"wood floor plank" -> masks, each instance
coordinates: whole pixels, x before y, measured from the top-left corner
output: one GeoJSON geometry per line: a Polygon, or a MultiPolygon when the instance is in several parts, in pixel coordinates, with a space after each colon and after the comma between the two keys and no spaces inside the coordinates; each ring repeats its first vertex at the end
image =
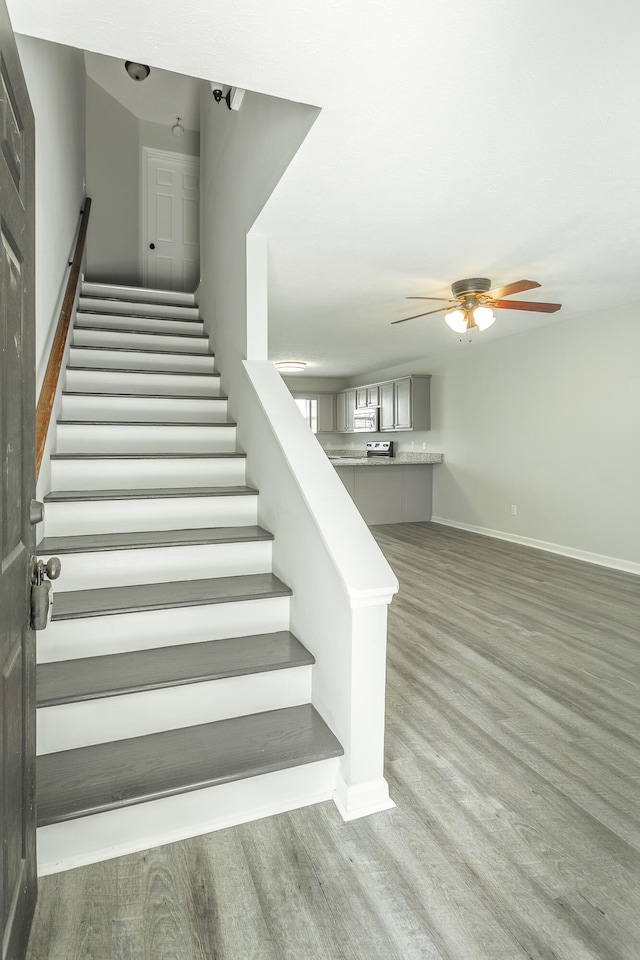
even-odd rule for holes
{"type": "MultiPolygon", "coordinates": [[[[396,809],[346,824],[329,803],[163,848],[163,856],[177,858],[182,879],[171,895],[189,901],[191,913],[175,911],[164,928],[179,960],[200,959],[203,942],[215,960],[290,960],[294,943],[296,960],[551,960],[637,960],[640,955],[640,832],[637,797],[640,793],[640,578],[627,574],[429,523],[378,526],[372,530],[400,580],[400,593],[389,609],[386,770],[396,809]]],[[[147,957],[143,933],[167,908],[136,894],[149,875],[149,853],[43,879],[29,960],[111,960],[111,956],[147,957]],[[77,929],[83,915],[94,925],[93,954],[80,952],[77,929]],[[75,876],[102,879],[92,888],[111,908],[87,901],[75,876]],[[113,950],[114,923],[123,931],[120,955],[113,950]],[[133,900],[123,903],[124,876],[133,900]]]]}

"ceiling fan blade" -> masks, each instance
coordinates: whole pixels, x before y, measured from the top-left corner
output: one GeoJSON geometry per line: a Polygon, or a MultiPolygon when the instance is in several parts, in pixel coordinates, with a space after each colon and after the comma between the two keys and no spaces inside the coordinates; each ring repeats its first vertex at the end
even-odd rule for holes
{"type": "Polygon", "coordinates": [[[522,310],[525,311],[549,313],[555,312],[561,308],[562,304],[540,302],[501,300],[490,300],[487,305],[493,308],[522,310]]]}
{"type": "Polygon", "coordinates": [[[490,291],[488,295],[497,299],[517,293],[540,287],[541,285],[537,282],[529,280],[521,280],[495,289],[490,291]]]}
{"type": "Polygon", "coordinates": [[[410,296],[405,299],[414,299],[433,300],[445,302],[456,302],[450,298],[428,297],[410,296]]]}
{"type": "Polygon", "coordinates": [[[445,307],[434,310],[404,318],[391,322],[394,324],[405,322],[408,320],[414,319],[425,316],[440,312],[446,311],[452,309],[452,307],[445,307]]]}

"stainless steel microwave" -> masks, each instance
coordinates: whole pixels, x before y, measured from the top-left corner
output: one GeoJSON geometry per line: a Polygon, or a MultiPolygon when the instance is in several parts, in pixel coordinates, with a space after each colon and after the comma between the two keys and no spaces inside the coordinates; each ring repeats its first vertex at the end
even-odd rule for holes
{"type": "Polygon", "coordinates": [[[354,432],[378,432],[379,428],[379,409],[376,407],[367,407],[355,411],[353,415],[353,428],[354,432]]]}

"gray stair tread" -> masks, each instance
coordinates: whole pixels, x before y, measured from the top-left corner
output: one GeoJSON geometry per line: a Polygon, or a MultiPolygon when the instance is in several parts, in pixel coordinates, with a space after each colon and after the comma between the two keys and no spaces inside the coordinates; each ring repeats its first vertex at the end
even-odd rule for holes
{"type": "MultiPolygon", "coordinates": [[[[138,310],[147,308],[164,307],[186,309],[198,312],[198,307],[193,301],[189,302],[181,302],[177,300],[171,301],[153,301],[123,297],[106,297],[95,294],[91,294],[80,292],[80,300],[84,300],[101,301],[100,305],[106,309],[100,310],[96,310],[80,304],[78,308],[78,312],[85,313],[91,312],[100,313],[107,315],[114,315],[108,310],[109,305],[115,303],[125,306],[131,305],[138,310]]],[[[142,314],[140,315],[156,319],[154,315],[142,314]]]]}
{"type": "Polygon", "coordinates": [[[236,421],[172,421],[116,420],[90,419],[83,420],[71,419],[58,419],[56,424],[63,425],[69,425],[84,426],[88,425],[107,426],[133,426],[156,427],[194,427],[215,428],[219,427],[224,428],[237,426],[236,421]]]}
{"type": "Polygon", "coordinates": [[[190,529],[104,533],[51,537],[45,537],[37,547],[37,553],[43,555],[92,552],[204,544],[273,540],[273,535],[259,526],[252,526],[221,527],[190,529]]]}
{"type": "Polygon", "coordinates": [[[37,705],[41,707],[88,700],[168,687],[313,664],[316,658],[287,630],[273,633],[172,646],[124,653],[42,664],[37,667],[37,705]]]}
{"type": "Polygon", "coordinates": [[[123,398],[175,400],[181,400],[214,402],[218,401],[223,402],[229,398],[226,395],[204,396],[189,394],[150,394],[123,392],[89,391],[77,391],[63,390],[61,395],[66,396],[94,398],[94,397],[115,398],[123,398]]]}
{"type": "MultiPolygon", "coordinates": [[[[102,327],[89,324],[80,324],[74,324],[74,329],[93,332],[101,332],[116,335],[157,336],[162,337],[175,337],[206,340],[209,339],[207,334],[188,332],[137,329],[121,327],[102,327]]],[[[170,322],[179,322],[171,318],[170,322]]],[[[156,319],[167,319],[165,318],[153,318],[156,319]]]]}
{"type": "Polygon", "coordinates": [[[55,593],[52,617],[53,621],[88,617],[125,614],[151,610],[244,601],[287,596],[291,596],[292,590],[270,573],[236,576],[122,586],[60,592],[55,593]]]}
{"type": "Polygon", "coordinates": [[[232,719],[41,756],[37,761],[37,789],[38,825],[42,826],[138,803],[216,785],[339,756],[344,752],[341,745],[312,706],[308,704],[232,719]]]}
{"type": "Polygon", "coordinates": [[[205,358],[213,358],[214,354],[210,353],[187,351],[176,351],[130,347],[87,345],[81,345],[71,344],[71,350],[78,350],[137,353],[144,354],[180,356],[189,356],[205,358]]]}
{"type": "Polygon", "coordinates": [[[105,452],[87,453],[69,453],[51,454],[49,459],[56,460],[125,460],[190,459],[204,459],[237,458],[246,459],[246,454],[242,452],[219,452],[214,451],[203,453],[190,452],[186,453],[109,453],[105,452]]]}
{"type": "Polygon", "coordinates": [[[88,372],[91,373],[97,372],[102,373],[116,373],[149,375],[174,376],[203,377],[220,379],[220,373],[216,372],[191,371],[187,370],[183,371],[162,371],[144,368],[125,368],[85,366],[68,364],[66,368],[67,370],[88,372]]]}
{"type": "Polygon", "coordinates": [[[242,485],[231,486],[193,487],[110,489],[88,490],[52,491],[44,496],[44,502],[63,502],[132,499],[149,499],[230,496],[256,495],[258,491],[254,488],[242,485]]]}

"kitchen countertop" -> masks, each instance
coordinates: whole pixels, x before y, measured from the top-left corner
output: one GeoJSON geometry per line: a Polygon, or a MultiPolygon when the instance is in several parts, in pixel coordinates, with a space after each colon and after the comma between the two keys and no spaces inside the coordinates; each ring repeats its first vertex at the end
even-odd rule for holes
{"type": "Polygon", "coordinates": [[[335,449],[329,450],[324,450],[334,467],[347,466],[369,467],[382,466],[387,467],[397,465],[420,465],[440,463],[445,459],[442,453],[418,452],[399,453],[392,457],[367,457],[363,454],[346,450],[335,449]]]}

